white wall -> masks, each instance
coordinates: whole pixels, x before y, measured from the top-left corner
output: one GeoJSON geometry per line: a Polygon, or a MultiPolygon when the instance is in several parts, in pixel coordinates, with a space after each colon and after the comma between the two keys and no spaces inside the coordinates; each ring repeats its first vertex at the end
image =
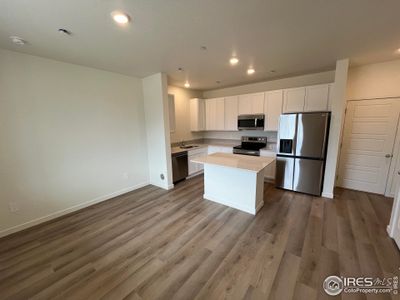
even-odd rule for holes
{"type": "Polygon", "coordinates": [[[171,151],[170,142],[169,117],[167,86],[167,79],[166,74],[158,73],[147,77],[142,80],[143,84],[143,89],[145,113],[146,128],[149,169],[149,173],[150,183],[165,189],[173,188],[172,179],[171,151]]]}
{"type": "Polygon", "coordinates": [[[199,91],[191,90],[173,86],[168,86],[168,94],[174,95],[175,105],[175,117],[176,127],[175,132],[171,133],[171,143],[179,142],[183,140],[192,140],[202,138],[204,134],[197,132],[190,132],[190,99],[195,98],[201,98],[203,95],[203,93],[199,91]]]}
{"type": "Polygon", "coordinates": [[[374,99],[375,98],[400,97],[400,60],[394,60],[394,61],[372,64],[351,68],[349,71],[346,100],[374,99]]]}
{"type": "Polygon", "coordinates": [[[336,64],[335,79],[334,83],[332,86],[331,118],[326,163],[322,196],[330,198],[334,198],[334,191],[338,161],[340,153],[340,143],[342,135],[342,131],[344,120],[344,115],[346,104],[346,100],[345,100],[349,61],[347,58],[342,60],[338,60],[336,64]]]}
{"type": "Polygon", "coordinates": [[[148,173],[142,89],[142,83],[140,79],[4,50],[0,50],[0,235],[4,235],[42,221],[144,185],[148,183],[148,173]],[[9,202],[16,202],[20,209],[18,213],[10,213],[9,202]]]}
{"type": "Polygon", "coordinates": [[[286,78],[273,80],[250,84],[207,91],[203,92],[204,98],[224,97],[243,94],[261,92],[280,89],[320,84],[326,83],[330,83],[334,81],[335,71],[329,71],[286,78]]]}

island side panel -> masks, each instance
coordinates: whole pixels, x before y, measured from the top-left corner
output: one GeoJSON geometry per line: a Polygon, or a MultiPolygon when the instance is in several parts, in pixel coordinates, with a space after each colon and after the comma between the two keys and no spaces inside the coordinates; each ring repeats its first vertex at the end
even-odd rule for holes
{"type": "Polygon", "coordinates": [[[204,198],[225,205],[241,210],[254,215],[258,209],[262,207],[263,203],[262,197],[263,193],[263,172],[258,173],[245,170],[209,164],[205,164],[204,169],[204,198]]]}

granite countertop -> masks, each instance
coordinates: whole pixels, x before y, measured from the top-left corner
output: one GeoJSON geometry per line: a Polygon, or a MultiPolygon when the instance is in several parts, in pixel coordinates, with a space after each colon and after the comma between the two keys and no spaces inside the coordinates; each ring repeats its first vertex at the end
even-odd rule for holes
{"type": "Polygon", "coordinates": [[[192,162],[205,164],[209,164],[221,166],[249,171],[256,172],[258,173],[275,160],[275,158],[269,157],[252,156],[236,154],[224,153],[215,153],[202,157],[198,157],[191,160],[192,162]]]}

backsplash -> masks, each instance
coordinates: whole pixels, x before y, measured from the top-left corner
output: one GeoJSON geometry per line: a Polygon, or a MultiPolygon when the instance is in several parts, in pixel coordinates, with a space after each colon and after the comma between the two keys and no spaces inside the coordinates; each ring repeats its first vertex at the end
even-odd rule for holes
{"type": "Polygon", "coordinates": [[[277,140],[277,132],[273,132],[259,131],[252,130],[250,131],[237,131],[233,132],[221,131],[213,131],[205,132],[203,133],[203,137],[207,139],[225,139],[236,140],[240,140],[242,136],[256,136],[267,137],[268,142],[276,142],[277,140]]]}

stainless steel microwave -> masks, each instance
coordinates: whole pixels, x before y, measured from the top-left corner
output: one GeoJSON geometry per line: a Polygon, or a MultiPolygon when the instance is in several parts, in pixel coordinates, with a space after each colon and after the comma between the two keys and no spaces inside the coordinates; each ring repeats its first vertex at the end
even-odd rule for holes
{"type": "Polygon", "coordinates": [[[253,114],[251,115],[239,115],[238,118],[238,129],[241,130],[264,130],[264,125],[265,115],[263,114],[253,114]]]}

